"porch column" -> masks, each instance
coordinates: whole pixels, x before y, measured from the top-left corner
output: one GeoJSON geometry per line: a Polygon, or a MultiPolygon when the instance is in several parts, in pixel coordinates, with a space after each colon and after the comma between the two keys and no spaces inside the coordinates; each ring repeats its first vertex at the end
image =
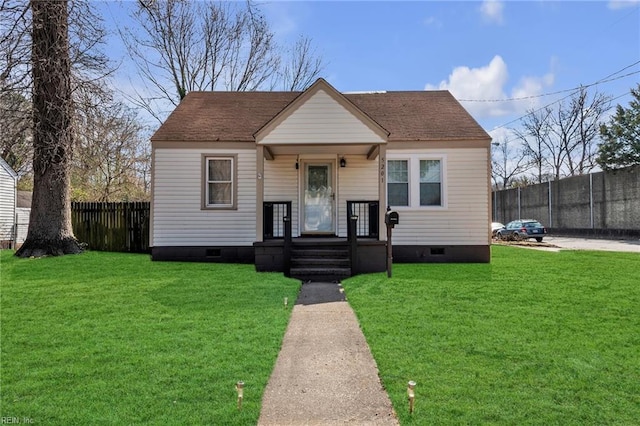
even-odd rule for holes
{"type": "Polygon", "coordinates": [[[380,241],[386,241],[386,232],[384,232],[385,216],[387,204],[386,191],[386,144],[379,144],[379,156],[378,154],[379,168],[378,184],[379,194],[378,196],[379,200],[379,221],[378,219],[379,228],[378,232],[380,241]]]}
{"type": "Polygon", "coordinates": [[[263,241],[263,211],[264,189],[264,146],[258,144],[256,147],[256,241],[261,242],[263,241]]]}

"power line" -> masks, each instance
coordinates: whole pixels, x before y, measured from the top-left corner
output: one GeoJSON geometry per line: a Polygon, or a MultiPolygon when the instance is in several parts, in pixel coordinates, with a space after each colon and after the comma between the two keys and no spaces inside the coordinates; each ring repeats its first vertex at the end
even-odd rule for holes
{"type": "Polygon", "coordinates": [[[583,88],[593,87],[592,86],[617,80],[640,73],[640,70],[625,74],[614,78],[609,78],[623,71],[636,65],[640,64],[640,60],[634,63],[625,67],[620,70],[609,75],[593,83],[576,87],[570,89],[566,89],[553,92],[536,95],[532,95],[523,97],[516,97],[500,99],[458,99],[459,102],[481,102],[492,103],[499,102],[518,101],[538,98],[560,94],[570,92],[574,92],[583,88]]]}
{"type": "MultiPolygon", "coordinates": [[[[588,85],[566,90],[560,91],[560,93],[565,93],[570,91],[571,93],[555,101],[541,107],[533,111],[529,111],[525,114],[504,124],[494,127],[491,131],[499,129],[508,126],[508,125],[521,120],[529,115],[537,113],[543,109],[556,104],[571,96],[582,88],[590,87],[595,85],[614,80],[609,78],[634,66],[640,64],[640,60],[636,62],[628,65],[619,70],[588,85]]],[[[617,79],[640,73],[640,70],[614,78],[617,79]]],[[[611,101],[629,94],[627,93],[614,97],[611,101]]]]}
{"type": "MultiPolygon", "coordinates": [[[[499,129],[507,126],[517,121],[519,121],[528,116],[536,113],[546,108],[556,104],[573,95],[576,91],[581,88],[578,88],[571,93],[555,101],[541,107],[535,110],[527,112],[527,113],[519,117],[501,125],[494,127],[491,131],[499,129]]],[[[612,101],[627,95],[630,93],[628,92],[617,96],[609,100],[612,101]]],[[[590,87],[588,86],[582,86],[585,87],[590,87]]],[[[594,84],[590,85],[591,86],[594,84]]]]}
{"type": "MultiPolygon", "coordinates": [[[[499,129],[504,127],[514,122],[522,119],[527,116],[535,113],[564,99],[570,95],[546,106],[542,107],[537,110],[530,112],[516,119],[502,125],[498,126],[491,130],[491,131],[499,129]]],[[[610,101],[614,101],[618,99],[629,95],[629,91],[624,93],[616,96],[610,99],[610,101]]],[[[513,141],[520,139],[521,138],[517,136],[513,136],[502,142],[506,144],[513,141]]]]}

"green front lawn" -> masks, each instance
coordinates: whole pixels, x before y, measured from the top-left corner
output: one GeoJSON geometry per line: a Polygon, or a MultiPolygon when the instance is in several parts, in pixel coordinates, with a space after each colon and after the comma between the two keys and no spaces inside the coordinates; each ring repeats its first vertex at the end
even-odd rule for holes
{"type": "Polygon", "coordinates": [[[253,265],[234,265],[152,262],[144,255],[89,252],[79,255],[38,259],[17,259],[7,250],[0,252],[1,341],[1,416],[32,420],[34,424],[256,424],[259,414],[261,397],[275,362],[290,314],[283,306],[284,296],[294,301],[300,284],[277,274],[256,274],[253,265]],[[240,379],[246,383],[243,410],[237,411],[235,384],[240,379]]]}
{"type": "MultiPolygon", "coordinates": [[[[290,312],[283,308],[283,297],[294,300],[300,284],[279,274],[256,274],[252,265],[233,265],[151,262],[149,256],[90,252],[81,255],[39,259],[15,259],[9,251],[0,252],[1,341],[0,415],[47,424],[256,424],[261,397],[277,356],[290,312]],[[234,385],[240,379],[246,383],[243,411],[237,411],[234,385]]],[[[381,273],[356,277],[343,282],[351,305],[355,309],[402,424],[537,424],[541,425],[636,424],[640,414],[640,255],[629,253],[569,251],[553,253],[508,247],[494,247],[493,264],[451,264],[395,265],[392,280],[381,273]],[[406,383],[416,380],[416,410],[408,415],[406,383]]]]}
{"type": "Polygon", "coordinates": [[[494,247],[492,264],[450,264],[394,265],[393,278],[388,280],[385,274],[358,276],[343,282],[350,303],[356,312],[379,368],[382,381],[403,424],[448,424],[571,425],[638,424],[640,417],[640,254],[585,251],[546,252],[512,247],[494,247]],[[415,413],[409,416],[406,388],[408,380],[417,381],[415,413]]]}

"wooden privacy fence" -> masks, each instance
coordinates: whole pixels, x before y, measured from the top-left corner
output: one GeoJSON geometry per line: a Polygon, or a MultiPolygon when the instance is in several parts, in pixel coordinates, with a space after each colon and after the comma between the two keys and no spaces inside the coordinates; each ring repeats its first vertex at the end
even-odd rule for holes
{"type": "Polygon", "coordinates": [[[108,202],[72,202],[72,224],[75,237],[82,243],[86,243],[89,250],[121,252],[148,253],[149,249],[150,202],[124,202],[120,203],[108,202]]]}

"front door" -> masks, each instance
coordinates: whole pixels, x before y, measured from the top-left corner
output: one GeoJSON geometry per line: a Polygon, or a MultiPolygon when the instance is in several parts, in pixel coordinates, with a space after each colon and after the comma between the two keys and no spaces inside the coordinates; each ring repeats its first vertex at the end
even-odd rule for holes
{"type": "Polygon", "coordinates": [[[302,230],[303,233],[328,234],[335,234],[334,215],[334,198],[335,198],[332,175],[332,163],[305,163],[305,171],[303,201],[304,207],[303,211],[302,230]]]}

